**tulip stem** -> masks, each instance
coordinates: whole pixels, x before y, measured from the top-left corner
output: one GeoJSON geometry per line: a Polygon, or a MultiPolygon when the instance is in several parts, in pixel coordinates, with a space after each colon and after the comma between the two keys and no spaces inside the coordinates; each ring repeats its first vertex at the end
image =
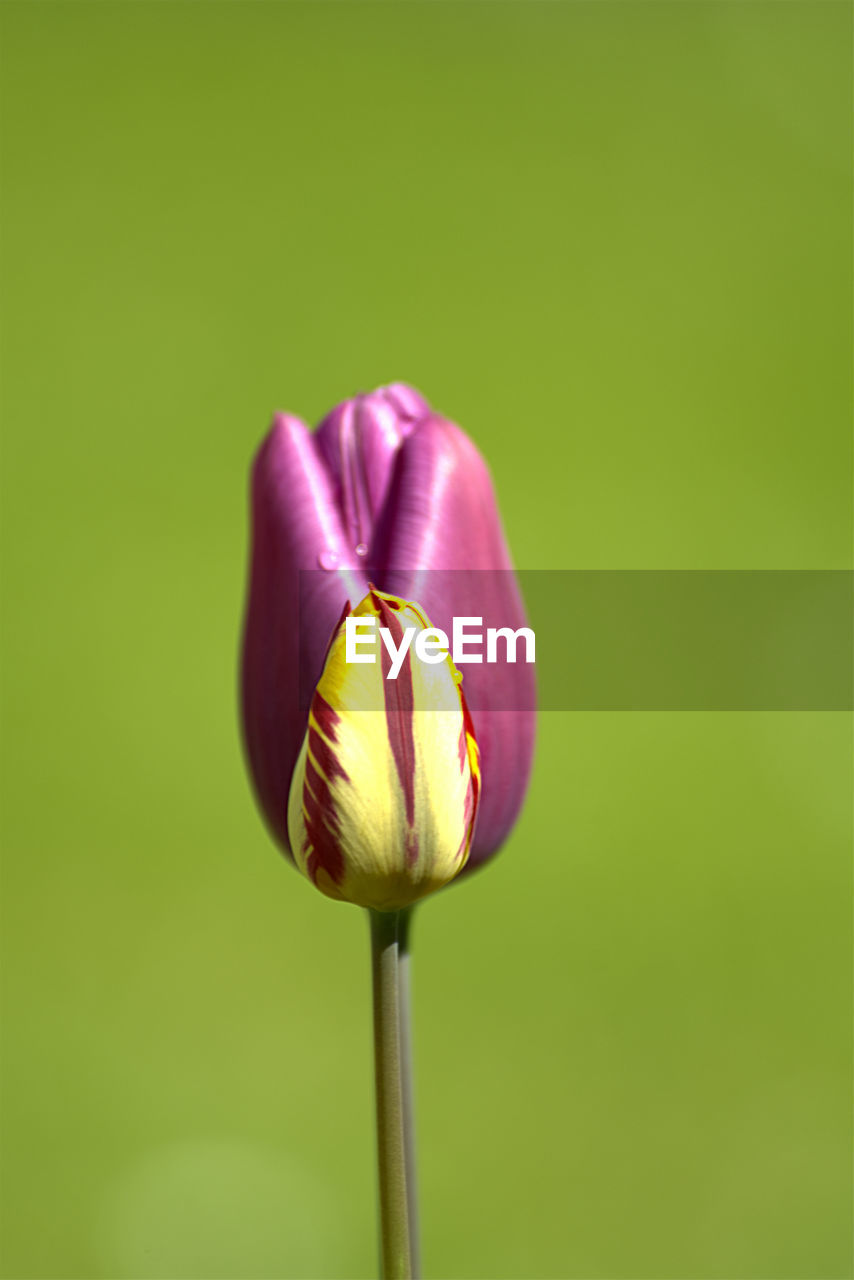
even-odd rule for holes
{"type": "Polygon", "coordinates": [[[414,906],[400,911],[398,932],[399,952],[399,997],[401,1069],[405,1159],[412,1275],[416,1277],[420,1275],[420,1248],[415,1138],[413,1062],[411,1003],[411,932],[414,906]]]}
{"type": "Polygon", "coordinates": [[[414,1199],[414,1186],[410,1194],[409,1184],[412,1180],[408,1166],[412,1160],[411,1145],[406,1133],[411,1107],[411,1085],[403,1079],[410,1074],[408,1052],[404,1049],[401,1031],[401,934],[406,939],[406,921],[401,920],[402,913],[370,910],[372,961],[377,1134],[379,1182],[381,1258],[383,1280],[410,1280],[414,1277],[410,1201],[414,1199]]]}

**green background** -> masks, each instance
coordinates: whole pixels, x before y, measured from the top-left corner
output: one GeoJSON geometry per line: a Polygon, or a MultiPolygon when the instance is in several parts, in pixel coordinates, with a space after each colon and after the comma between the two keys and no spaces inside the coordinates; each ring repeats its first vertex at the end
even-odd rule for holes
{"type": "MultiPolygon", "coordinates": [[[[337,400],[391,379],[409,379],[472,434],[490,461],[516,563],[523,568],[846,568],[851,557],[851,9],[847,3],[5,3],[0,8],[2,49],[3,927],[2,1267],[5,1278],[370,1277],[375,1243],[367,930],[358,910],[326,901],[276,855],[252,803],[238,740],[235,675],[245,575],[247,465],[275,407],[315,420],[337,400]]],[[[417,1073],[425,1271],[430,1277],[828,1279],[851,1275],[851,724],[846,714],[660,714],[544,713],[527,807],[504,851],[485,871],[424,905],[415,924],[417,1073]]]]}

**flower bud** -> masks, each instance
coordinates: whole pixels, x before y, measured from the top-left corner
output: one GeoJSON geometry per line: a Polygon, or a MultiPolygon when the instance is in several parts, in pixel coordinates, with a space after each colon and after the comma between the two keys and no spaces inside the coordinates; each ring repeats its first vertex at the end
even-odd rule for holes
{"type": "MultiPolygon", "coordinates": [[[[370,580],[400,599],[415,599],[437,626],[450,633],[454,616],[483,615],[515,630],[527,622],[513,572],[489,472],[477,449],[459,427],[434,412],[414,389],[398,382],[339,404],[313,433],[293,415],[277,414],[254,462],[251,493],[252,543],[242,662],[242,722],[249,769],[262,812],[283,851],[296,860],[287,822],[289,790],[306,728],[307,702],[320,677],[328,639],[346,601],[363,597],[370,580]]],[[[479,819],[466,871],[488,860],[506,839],[522,805],[532,761],[535,727],[534,669],[518,662],[497,668],[481,664],[466,669],[466,686],[477,733],[482,775],[479,819]]]]}
{"type": "Polygon", "coordinates": [[[299,869],[326,895],[378,910],[400,910],[449,882],[463,868],[470,851],[480,792],[479,752],[458,673],[448,653],[428,663],[414,653],[418,633],[432,626],[418,606],[372,588],[354,611],[347,607],[330,643],[324,668],[311,703],[308,726],[292,777],[288,809],[289,842],[299,869]],[[374,620],[375,653],[347,661],[346,618],[374,620]]]}

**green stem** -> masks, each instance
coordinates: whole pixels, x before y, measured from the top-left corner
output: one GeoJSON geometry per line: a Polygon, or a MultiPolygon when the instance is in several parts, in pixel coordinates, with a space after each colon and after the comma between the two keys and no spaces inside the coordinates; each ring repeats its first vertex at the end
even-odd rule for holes
{"type": "Polygon", "coordinates": [[[404,1149],[406,1173],[412,1273],[416,1277],[420,1275],[420,1250],[415,1137],[413,1061],[411,1008],[411,931],[414,906],[400,912],[398,935],[400,956],[399,973],[400,1044],[401,1058],[402,1098],[404,1125],[404,1149]]]}
{"type": "Polygon", "coordinates": [[[412,1280],[413,1275],[407,1180],[404,1093],[400,1017],[400,913],[370,910],[373,990],[374,1040],[382,1277],[386,1280],[412,1280]]]}

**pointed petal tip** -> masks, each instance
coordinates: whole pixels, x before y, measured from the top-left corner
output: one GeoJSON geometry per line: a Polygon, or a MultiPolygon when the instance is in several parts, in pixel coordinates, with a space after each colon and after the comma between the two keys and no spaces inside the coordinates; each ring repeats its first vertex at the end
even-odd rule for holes
{"type": "Polygon", "coordinates": [[[420,419],[427,416],[431,412],[429,404],[416,388],[404,381],[390,383],[379,388],[376,394],[382,395],[402,416],[414,419],[420,419]]]}
{"type": "Polygon", "coordinates": [[[289,436],[306,433],[310,430],[307,425],[299,416],[282,411],[275,411],[272,418],[267,438],[274,436],[289,436]]]}
{"type": "Polygon", "coordinates": [[[273,414],[268,430],[261,440],[254,454],[253,467],[256,470],[266,465],[284,452],[292,443],[309,434],[307,425],[297,416],[278,411],[273,414]]]}
{"type": "Polygon", "coordinates": [[[452,450],[456,457],[464,459],[467,466],[475,465],[488,475],[489,469],[484,457],[471,437],[454,421],[432,411],[419,428],[419,436],[423,433],[434,439],[445,448],[452,450]]]}

